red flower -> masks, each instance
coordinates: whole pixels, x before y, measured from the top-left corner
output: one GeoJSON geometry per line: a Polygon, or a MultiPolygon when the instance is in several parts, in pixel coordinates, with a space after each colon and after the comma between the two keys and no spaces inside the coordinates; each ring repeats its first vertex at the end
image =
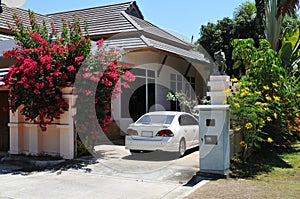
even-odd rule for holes
{"type": "Polygon", "coordinates": [[[75,58],[75,62],[76,64],[80,64],[84,59],[84,56],[78,56],[76,57],[75,58]]]}
{"type": "Polygon", "coordinates": [[[41,94],[42,93],[38,90],[36,89],[35,88],[33,92],[37,95],[41,94]]]}
{"type": "Polygon", "coordinates": [[[73,65],[71,65],[67,67],[68,72],[75,72],[76,70],[73,65]]]}
{"type": "Polygon", "coordinates": [[[47,64],[51,63],[52,59],[53,58],[49,55],[44,55],[46,56],[41,56],[39,57],[39,61],[43,64],[47,64]]]}
{"type": "Polygon", "coordinates": [[[102,46],[104,44],[104,40],[102,39],[103,40],[98,40],[96,43],[97,46],[102,46]]]}
{"type": "Polygon", "coordinates": [[[54,74],[55,76],[59,76],[60,74],[60,72],[59,71],[55,71],[54,74]]]}

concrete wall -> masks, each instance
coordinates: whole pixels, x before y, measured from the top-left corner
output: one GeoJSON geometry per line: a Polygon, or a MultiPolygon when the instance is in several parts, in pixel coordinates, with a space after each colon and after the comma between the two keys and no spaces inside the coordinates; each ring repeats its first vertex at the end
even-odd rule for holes
{"type": "Polygon", "coordinates": [[[72,88],[64,88],[63,91],[63,96],[65,100],[69,103],[69,111],[67,111],[62,115],[61,119],[56,121],[52,124],[47,126],[47,131],[41,131],[39,125],[24,120],[24,116],[21,115],[19,111],[22,107],[14,113],[10,112],[10,121],[9,125],[10,129],[10,148],[9,153],[12,154],[40,155],[46,154],[51,155],[56,155],[66,159],[70,159],[74,158],[74,133],[73,116],[76,111],[73,107],[75,103],[76,96],[72,94],[72,88]]]}

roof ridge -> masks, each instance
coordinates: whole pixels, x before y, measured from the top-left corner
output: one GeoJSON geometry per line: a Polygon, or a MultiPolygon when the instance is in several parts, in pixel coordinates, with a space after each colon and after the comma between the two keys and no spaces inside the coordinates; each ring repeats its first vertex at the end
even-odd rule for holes
{"type": "Polygon", "coordinates": [[[104,5],[100,6],[92,7],[77,9],[66,11],[57,12],[53,13],[45,14],[45,16],[49,16],[58,14],[69,13],[81,11],[93,9],[103,8],[108,7],[122,5],[126,5],[126,4],[130,5],[134,3],[136,1],[130,1],[126,2],[113,4],[104,5]]]}
{"type": "Polygon", "coordinates": [[[143,28],[134,21],[129,15],[129,13],[128,15],[125,11],[121,11],[121,13],[134,27],[138,30],[143,30],[143,28]]]}
{"type": "MultiPolygon", "coordinates": [[[[191,46],[189,47],[194,47],[194,45],[188,42],[183,40],[178,37],[167,31],[162,28],[161,28],[154,24],[144,19],[141,19],[137,17],[131,15],[127,16],[131,18],[132,17],[133,17],[137,19],[138,20],[140,20],[149,24],[157,28],[165,33],[169,35],[175,39],[176,39],[182,42],[186,45],[191,46]]],[[[141,29],[144,30],[144,28],[141,29]]],[[[137,24],[136,21],[135,23],[137,24]]]]}

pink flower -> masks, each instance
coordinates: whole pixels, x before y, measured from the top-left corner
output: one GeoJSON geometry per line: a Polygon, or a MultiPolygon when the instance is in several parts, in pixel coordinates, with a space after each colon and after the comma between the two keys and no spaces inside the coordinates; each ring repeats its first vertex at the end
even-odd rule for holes
{"type": "Polygon", "coordinates": [[[96,43],[97,46],[102,46],[104,44],[104,40],[102,38],[100,41],[99,39],[96,43]]]}
{"type": "Polygon", "coordinates": [[[53,73],[55,76],[59,76],[60,74],[60,72],[59,71],[56,71],[53,73]]]}
{"type": "Polygon", "coordinates": [[[47,70],[52,70],[53,69],[51,64],[47,64],[46,67],[47,70]]]}
{"type": "Polygon", "coordinates": [[[80,64],[84,59],[84,56],[78,56],[76,57],[75,58],[75,62],[76,64],[80,64]]]}
{"type": "Polygon", "coordinates": [[[73,65],[71,65],[67,67],[68,72],[75,72],[76,70],[73,65]]]}
{"type": "Polygon", "coordinates": [[[135,76],[129,71],[127,70],[124,72],[123,79],[129,82],[135,81],[135,76]]]}
{"type": "Polygon", "coordinates": [[[47,64],[51,63],[52,59],[53,58],[49,55],[44,55],[46,56],[41,56],[39,57],[39,61],[43,64],[47,64]]]}
{"type": "Polygon", "coordinates": [[[30,85],[25,83],[24,84],[24,88],[26,89],[30,88],[30,85]]]}
{"type": "Polygon", "coordinates": [[[39,90],[35,89],[34,88],[34,93],[37,95],[41,94],[41,92],[39,90]]]}
{"type": "Polygon", "coordinates": [[[58,48],[57,53],[63,55],[65,53],[65,49],[63,48],[58,48]]]}
{"type": "Polygon", "coordinates": [[[123,87],[126,88],[130,88],[129,84],[126,82],[122,82],[123,87]]]}

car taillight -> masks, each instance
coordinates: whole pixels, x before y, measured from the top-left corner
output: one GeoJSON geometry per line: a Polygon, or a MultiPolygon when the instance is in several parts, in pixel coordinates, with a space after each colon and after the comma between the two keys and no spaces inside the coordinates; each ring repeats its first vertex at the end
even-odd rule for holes
{"type": "Polygon", "coordinates": [[[174,135],[171,130],[167,129],[165,129],[160,131],[155,135],[158,136],[169,137],[173,137],[174,135]]]}
{"type": "Polygon", "coordinates": [[[133,129],[127,129],[127,133],[125,134],[130,135],[138,135],[137,131],[133,129]]]}

